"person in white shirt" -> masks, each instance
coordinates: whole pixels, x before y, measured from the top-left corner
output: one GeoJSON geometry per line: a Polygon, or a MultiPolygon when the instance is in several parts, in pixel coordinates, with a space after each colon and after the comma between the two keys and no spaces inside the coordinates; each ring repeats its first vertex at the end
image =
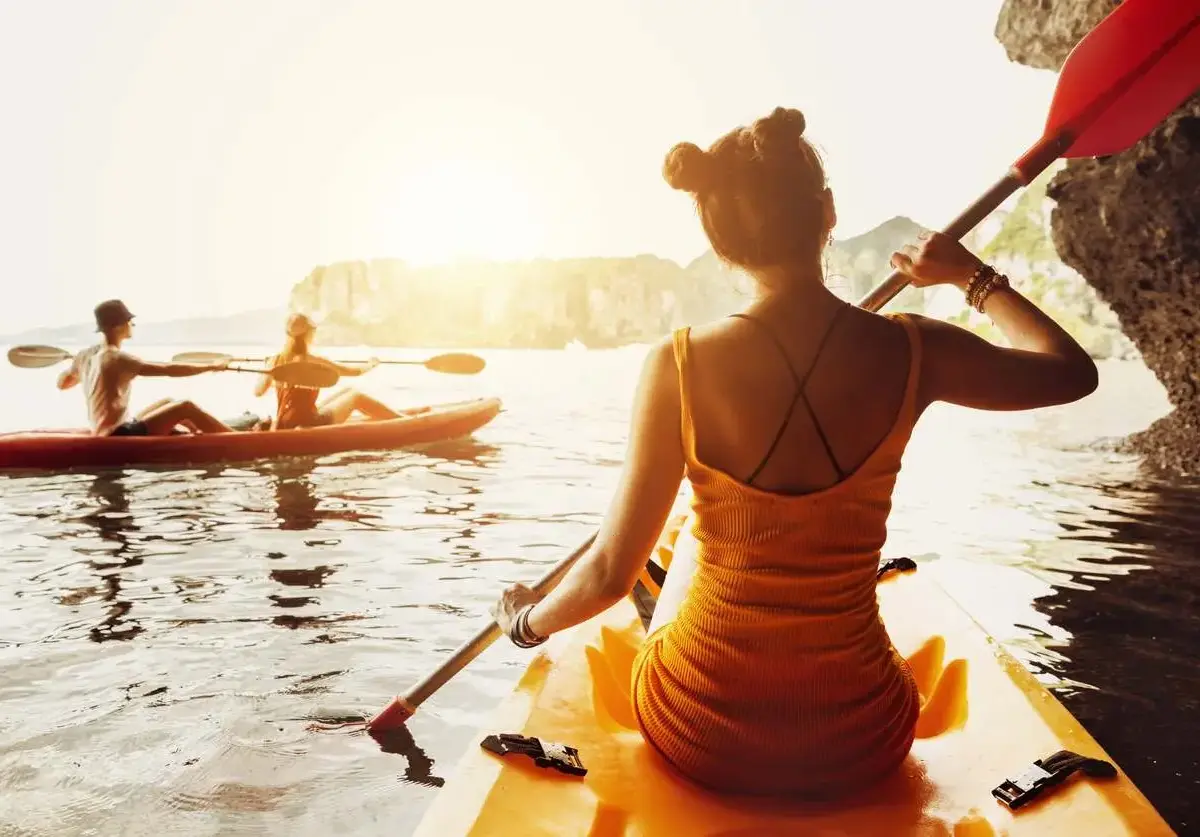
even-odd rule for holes
{"type": "Polygon", "coordinates": [[[58,377],[58,389],[65,390],[82,383],[92,432],[96,436],[147,436],[170,435],[178,426],[199,434],[229,432],[229,427],[190,401],[165,399],[156,402],[131,418],[129,414],[129,398],[132,381],[139,376],[185,377],[225,369],[229,361],[210,364],[150,363],[122,350],[120,345],[132,335],[133,315],[121,300],[113,299],[100,303],[94,310],[97,328],[104,338],[102,342],[76,354],[70,367],[58,377]]]}

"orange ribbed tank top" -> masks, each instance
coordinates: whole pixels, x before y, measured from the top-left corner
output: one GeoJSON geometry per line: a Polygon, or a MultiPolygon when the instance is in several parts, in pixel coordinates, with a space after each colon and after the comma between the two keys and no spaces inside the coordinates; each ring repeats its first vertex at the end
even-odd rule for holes
{"type": "Polygon", "coordinates": [[[687,476],[692,486],[693,531],[697,544],[695,575],[676,619],[649,636],[633,668],[633,702],[643,735],[658,753],[692,781],[725,792],[815,797],[842,796],[881,779],[903,761],[912,745],[920,698],[910,670],[892,646],[877,607],[876,576],[896,475],[917,414],[915,404],[921,349],[917,324],[899,315],[908,335],[911,360],[905,394],[893,427],[861,466],[833,487],[802,495],[781,495],[752,487],[698,460],[690,405],[687,328],[674,333],[674,351],[678,367],[687,476]]]}

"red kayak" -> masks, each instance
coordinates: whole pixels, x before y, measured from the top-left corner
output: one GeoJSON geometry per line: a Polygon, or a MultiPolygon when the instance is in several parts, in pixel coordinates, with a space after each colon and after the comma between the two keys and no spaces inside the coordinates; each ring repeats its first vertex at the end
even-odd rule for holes
{"type": "Polygon", "coordinates": [[[386,450],[464,437],[487,424],[501,411],[500,399],[487,398],[417,408],[405,411],[400,418],[381,421],[355,421],[339,425],[268,432],[245,432],[147,437],[113,436],[98,437],[81,430],[40,430],[0,434],[0,470],[19,469],[61,470],[73,468],[155,464],[197,464],[307,455],[324,455],[347,451],[386,450]]]}

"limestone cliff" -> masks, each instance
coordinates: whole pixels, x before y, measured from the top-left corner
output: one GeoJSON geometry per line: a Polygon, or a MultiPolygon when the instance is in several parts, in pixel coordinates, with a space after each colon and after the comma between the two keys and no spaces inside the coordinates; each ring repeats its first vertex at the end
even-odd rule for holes
{"type": "MultiPolygon", "coordinates": [[[[686,266],[653,256],[551,260],[516,263],[470,263],[416,268],[396,259],[344,262],[316,268],[293,289],[289,308],[312,315],[322,323],[322,341],[381,345],[561,348],[572,341],[596,348],[656,340],[679,325],[715,319],[745,305],[750,289],[748,278],[726,267],[710,251],[686,266]]],[[[844,297],[856,299],[888,272],[887,262],[891,252],[914,238],[921,228],[907,218],[897,217],[862,235],[833,244],[827,263],[833,289],[844,297]]],[[[924,293],[909,289],[898,303],[921,310],[924,293]]]]}
{"type": "Polygon", "coordinates": [[[528,262],[462,264],[415,268],[395,260],[339,263],[316,269],[293,290],[289,306],[322,321],[322,341],[366,343],[380,345],[562,348],[574,340],[591,347],[609,347],[657,339],[678,325],[717,317],[740,306],[748,289],[747,280],[701,258],[685,269],[672,261],[645,255],[632,258],[545,259],[528,262]]]}
{"type": "MultiPolygon", "coordinates": [[[[1200,304],[1196,283],[1200,273],[1200,99],[1197,95],[1132,149],[1105,159],[1070,161],[1052,181],[1048,193],[1057,203],[1051,219],[1053,242],[1063,261],[1082,274],[1111,306],[1125,332],[1165,387],[1176,410],[1131,441],[1153,463],[1173,470],[1200,471],[1200,340],[1196,331],[1200,304]]],[[[1039,68],[1058,69],[1076,41],[1116,5],[1115,0],[1005,0],[995,33],[1012,59],[1039,68]]]]}
{"type": "MultiPolygon", "coordinates": [[[[718,318],[743,306],[751,289],[748,280],[708,252],[685,267],[658,257],[543,260],[521,263],[485,263],[415,268],[399,260],[352,261],[319,267],[293,289],[289,306],[322,321],[322,342],[418,346],[560,348],[572,342],[596,348],[657,340],[676,326],[718,318]]],[[[974,232],[967,244],[1010,274],[1016,285],[1077,336],[1095,358],[1124,357],[1136,354],[1117,326],[1115,316],[1078,275],[1060,263],[1050,243],[1049,207],[1043,179],[974,232]]],[[[908,218],[896,217],[859,236],[835,242],[828,251],[826,268],[831,288],[844,298],[856,300],[889,272],[889,255],[904,243],[913,241],[921,228],[908,218]]],[[[940,311],[935,294],[908,288],[894,301],[892,308],[949,316],[966,326],[1001,340],[984,318],[967,313],[960,294],[950,293],[940,311]]]]}

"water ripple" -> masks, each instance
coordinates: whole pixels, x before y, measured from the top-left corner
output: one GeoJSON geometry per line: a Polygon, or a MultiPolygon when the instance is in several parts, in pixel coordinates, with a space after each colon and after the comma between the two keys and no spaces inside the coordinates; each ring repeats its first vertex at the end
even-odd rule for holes
{"type": "MultiPolygon", "coordinates": [[[[641,359],[638,352],[490,354],[487,385],[505,398],[507,410],[475,439],[385,455],[343,454],[250,465],[117,471],[0,479],[0,792],[0,833],[39,835],[158,833],[166,822],[172,834],[404,833],[410,829],[491,706],[511,688],[526,655],[500,643],[455,679],[408,726],[387,738],[313,734],[304,729],[312,719],[357,719],[378,709],[476,628],[502,584],[532,578],[583,540],[601,519],[623,456],[629,393],[641,359]]],[[[1197,821],[1195,740],[1199,737],[1200,584],[1192,567],[1200,547],[1200,482],[1151,476],[1105,441],[1155,417],[1142,412],[1155,383],[1128,364],[1104,369],[1101,391],[1080,406],[1031,414],[988,414],[934,407],[919,426],[899,481],[887,552],[937,562],[941,580],[987,629],[1059,694],[1181,831],[1197,821]]],[[[404,385],[383,395],[398,402],[464,397],[460,380],[417,389],[404,385]]],[[[228,394],[230,413],[240,411],[241,390],[228,394]]]]}

